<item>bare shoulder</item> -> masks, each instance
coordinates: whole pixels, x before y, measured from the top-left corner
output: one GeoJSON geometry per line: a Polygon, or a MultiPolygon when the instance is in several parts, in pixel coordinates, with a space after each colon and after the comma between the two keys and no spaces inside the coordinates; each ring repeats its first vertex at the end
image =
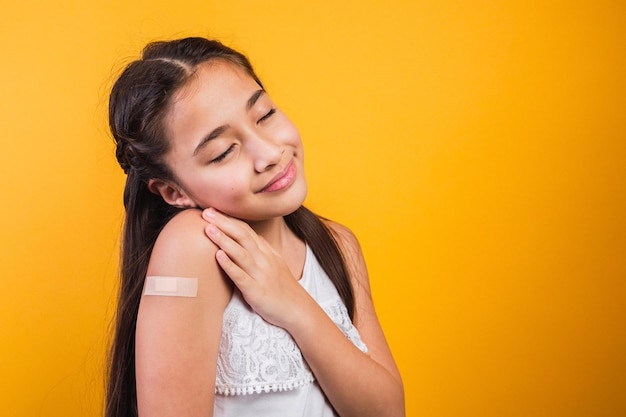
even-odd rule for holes
{"type": "Polygon", "coordinates": [[[217,248],[204,233],[206,222],[202,219],[200,210],[190,209],[179,213],[166,224],[157,238],[150,256],[147,272],[147,276],[191,278],[197,280],[197,294],[191,298],[142,295],[138,320],[138,327],[143,329],[155,324],[154,320],[166,323],[173,328],[184,327],[183,316],[196,323],[198,318],[209,313],[213,316],[221,318],[221,314],[232,293],[229,281],[219,267],[215,258],[217,248]]]}
{"type": "Polygon", "coordinates": [[[369,295],[369,279],[365,260],[358,240],[355,234],[347,227],[338,223],[328,220],[322,220],[335,239],[344,258],[354,287],[359,290],[363,290],[369,295]]]}
{"type": "Polygon", "coordinates": [[[343,225],[330,220],[325,220],[322,221],[330,231],[336,240],[340,247],[342,251],[356,252],[360,254],[361,252],[360,245],[356,236],[349,228],[343,225]]]}
{"type": "Polygon", "coordinates": [[[158,236],[151,253],[146,276],[192,278],[197,280],[197,293],[194,297],[182,302],[181,297],[159,297],[143,295],[140,307],[140,317],[157,316],[162,318],[169,311],[175,311],[164,305],[176,305],[176,314],[169,314],[168,318],[176,321],[183,316],[182,311],[186,309],[186,314],[193,316],[198,316],[200,311],[217,307],[213,314],[221,313],[232,295],[232,285],[219,266],[215,257],[217,248],[204,233],[204,229],[207,224],[202,218],[200,210],[190,209],[180,212],[168,222],[158,236]]]}
{"type": "Polygon", "coordinates": [[[156,241],[151,255],[148,274],[166,275],[177,274],[177,276],[184,276],[189,274],[202,275],[217,271],[217,264],[215,260],[215,254],[217,248],[204,233],[204,229],[207,223],[202,219],[200,210],[188,209],[178,214],[167,223],[160,233],[156,241]]]}
{"type": "Polygon", "coordinates": [[[174,216],[164,227],[160,233],[155,245],[164,246],[171,250],[178,249],[179,244],[183,246],[183,249],[192,250],[198,246],[201,251],[216,247],[204,234],[204,228],[207,224],[201,215],[201,211],[197,209],[187,209],[174,216]]]}

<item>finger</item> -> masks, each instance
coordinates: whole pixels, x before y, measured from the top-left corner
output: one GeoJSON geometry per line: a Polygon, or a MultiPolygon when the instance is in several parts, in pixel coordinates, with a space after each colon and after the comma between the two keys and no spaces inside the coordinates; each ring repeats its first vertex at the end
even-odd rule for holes
{"type": "Polygon", "coordinates": [[[203,215],[204,219],[218,227],[222,232],[230,237],[248,250],[253,250],[262,245],[261,241],[255,231],[245,222],[230,216],[224,214],[212,208],[203,211],[203,215]]]}
{"type": "Polygon", "coordinates": [[[252,281],[249,275],[230,259],[228,255],[222,250],[218,250],[215,255],[218,263],[231,280],[243,293],[247,290],[249,285],[249,281],[252,281]]]}
{"type": "Polygon", "coordinates": [[[254,256],[250,252],[249,250],[243,247],[229,236],[221,231],[215,224],[208,224],[205,229],[207,235],[211,240],[215,244],[227,255],[230,261],[234,263],[249,274],[253,275],[258,272],[259,267],[258,266],[254,256]]]}
{"type": "Polygon", "coordinates": [[[236,241],[222,231],[216,224],[210,223],[205,227],[205,231],[210,240],[218,246],[222,250],[231,258],[235,258],[239,257],[241,258],[246,250],[236,241]]]}
{"type": "Polygon", "coordinates": [[[235,217],[228,215],[213,208],[210,208],[203,210],[202,215],[205,220],[212,223],[216,223],[231,222],[236,224],[240,224],[243,227],[247,225],[245,222],[235,217]]]}

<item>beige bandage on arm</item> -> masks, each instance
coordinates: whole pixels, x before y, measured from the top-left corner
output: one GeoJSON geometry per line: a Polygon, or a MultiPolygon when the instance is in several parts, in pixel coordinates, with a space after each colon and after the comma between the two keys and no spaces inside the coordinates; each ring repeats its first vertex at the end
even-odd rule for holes
{"type": "Polygon", "coordinates": [[[198,279],[196,278],[174,277],[160,276],[147,276],[145,286],[144,295],[168,296],[187,297],[197,297],[198,279]]]}

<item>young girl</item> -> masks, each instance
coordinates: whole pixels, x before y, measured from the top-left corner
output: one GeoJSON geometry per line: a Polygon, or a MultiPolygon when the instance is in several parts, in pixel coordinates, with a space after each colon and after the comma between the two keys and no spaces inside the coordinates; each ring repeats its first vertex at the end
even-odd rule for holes
{"type": "Polygon", "coordinates": [[[114,341],[111,350],[105,416],[239,416],[404,416],[403,385],[373,308],[366,268],[357,240],[347,228],[320,218],[302,206],[307,190],[304,176],[302,143],[294,124],[274,105],[245,56],[217,42],[198,37],[148,44],[141,59],[129,64],[113,86],[109,105],[110,127],[116,142],[116,157],[127,175],[124,197],[126,218],[123,241],[121,283],[114,341]]]}

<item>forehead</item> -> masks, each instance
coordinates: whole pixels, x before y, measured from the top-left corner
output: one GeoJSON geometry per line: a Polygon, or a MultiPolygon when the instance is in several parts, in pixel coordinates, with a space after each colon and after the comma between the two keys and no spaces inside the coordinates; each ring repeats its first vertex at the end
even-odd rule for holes
{"type": "Polygon", "coordinates": [[[214,101],[234,99],[239,98],[238,94],[244,93],[253,89],[255,90],[259,88],[258,83],[250,76],[246,70],[231,62],[221,59],[215,59],[198,65],[197,69],[185,84],[174,94],[172,104],[175,106],[178,102],[192,101],[200,96],[204,99],[210,99],[214,101]]]}
{"type": "Polygon", "coordinates": [[[245,110],[246,103],[252,94],[260,89],[259,85],[246,71],[235,64],[221,60],[213,60],[199,65],[196,71],[184,86],[172,96],[172,100],[164,119],[166,132],[170,139],[174,139],[182,134],[186,136],[197,134],[196,129],[205,129],[228,123],[228,118],[233,115],[245,110]]]}

